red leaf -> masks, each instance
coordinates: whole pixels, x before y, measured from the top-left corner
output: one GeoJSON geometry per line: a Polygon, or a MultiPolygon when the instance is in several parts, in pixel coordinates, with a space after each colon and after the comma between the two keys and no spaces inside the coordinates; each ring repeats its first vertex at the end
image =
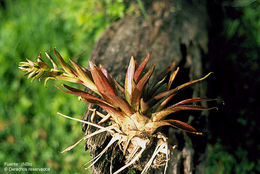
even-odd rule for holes
{"type": "Polygon", "coordinates": [[[179,102],[171,106],[173,107],[178,105],[182,105],[187,104],[192,102],[196,102],[209,101],[216,101],[219,99],[215,99],[201,98],[189,98],[191,99],[187,99],[179,102]]]}
{"type": "Polygon", "coordinates": [[[100,69],[94,64],[90,61],[89,60],[89,64],[92,77],[96,86],[98,90],[105,99],[106,99],[106,95],[116,96],[114,95],[116,95],[114,90],[113,88],[106,77],[104,75],[100,69]]]}
{"type": "Polygon", "coordinates": [[[154,121],[158,121],[162,119],[166,116],[170,114],[174,113],[178,111],[185,110],[209,110],[216,109],[216,107],[208,108],[203,107],[198,105],[176,105],[169,107],[161,111],[153,113],[152,116],[152,120],[154,121]]]}
{"type": "Polygon", "coordinates": [[[67,91],[62,89],[56,86],[56,88],[57,88],[62,91],[66,93],[77,95],[81,96],[84,100],[85,101],[89,103],[96,104],[98,105],[106,111],[106,112],[110,114],[113,119],[118,121],[121,120],[122,120],[127,117],[120,111],[115,108],[108,103],[97,97],[91,95],[85,92],[75,88],[70,87],[64,84],[63,86],[69,91],[67,91]]]}
{"type": "Polygon", "coordinates": [[[94,104],[103,103],[109,105],[110,105],[110,104],[99,98],[85,92],[75,88],[68,86],[64,84],[62,86],[68,90],[68,91],[62,89],[56,86],[55,87],[63,92],[71,94],[81,96],[84,100],[85,98],[86,102],[94,104]]]}
{"type": "Polygon", "coordinates": [[[99,104],[98,104],[101,108],[105,110],[109,115],[111,115],[112,118],[118,123],[120,123],[125,120],[126,117],[127,119],[127,116],[125,115],[120,111],[108,105],[101,103],[99,104]]]}
{"type": "Polygon", "coordinates": [[[116,89],[115,86],[117,86],[118,87],[120,91],[124,92],[125,91],[123,87],[112,77],[110,75],[106,69],[101,65],[99,65],[100,69],[105,76],[106,77],[116,93],[116,89]]]}
{"type": "Polygon", "coordinates": [[[160,121],[147,123],[145,126],[145,131],[152,134],[153,133],[160,127],[165,126],[171,126],[175,128],[179,129],[192,133],[200,135],[203,133],[197,131],[197,130],[190,125],[184,122],[178,120],[174,120],[172,119],[170,120],[160,121]]]}
{"type": "Polygon", "coordinates": [[[175,67],[176,63],[174,60],[170,65],[163,70],[157,77],[155,83],[156,84],[164,78],[171,70],[175,67]]]}
{"type": "Polygon", "coordinates": [[[123,112],[129,116],[130,116],[134,113],[132,109],[129,105],[125,100],[118,96],[106,96],[110,99],[108,99],[113,106],[120,108],[123,112]]]}
{"type": "Polygon", "coordinates": [[[100,94],[95,84],[94,83],[87,74],[77,63],[70,59],[69,59],[73,65],[76,71],[79,78],[79,79],[83,81],[84,85],[85,86],[96,93],[100,95],[100,94]]]}
{"type": "Polygon", "coordinates": [[[134,78],[135,66],[135,61],[133,57],[132,56],[127,70],[127,71],[125,79],[125,95],[126,99],[130,105],[131,102],[131,96],[134,89],[135,85],[133,78],[134,78]]]}
{"type": "MultiPolygon", "coordinates": [[[[204,98],[206,99],[198,98],[190,98],[192,99],[187,99],[179,102],[173,105],[172,104],[172,108],[174,106],[181,105],[193,102],[209,101],[216,101],[219,99],[210,99],[204,98]]],[[[175,93],[173,94],[168,97],[162,102],[160,106],[160,110],[169,102],[171,98],[175,96],[176,95],[175,93]]]]}
{"type": "Polygon", "coordinates": [[[156,100],[157,100],[163,97],[168,96],[175,93],[179,92],[181,90],[194,84],[207,78],[211,73],[208,73],[207,75],[199,79],[194,80],[183,84],[171,90],[164,92],[163,92],[159,94],[154,97],[152,98],[156,100]]]}
{"type": "Polygon", "coordinates": [[[68,74],[75,75],[76,74],[72,67],[64,61],[62,57],[56,49],[54,47],[54,52],[59,62],[62,67],[68,74]]]}
{"type": "Polygon", "coordinates": [[[136,83],[139,77],[143,71],[146,65],[149,60],[150,56],[149,52],[146,57],[143,61],[138,67],[134,74],[134,80],[136,83]]]}
{"type": "Polygon", "coordinates": [[[176,95],[175,93],[169,96],[161,103],[159,108],[157,109],[160,110],[176,95]]]}
{"type": "Polygon", "coordinates": [[[169,122],[172,124],[170,125],[178,129],[179,129],[192,133],[200,135],[203,133],[197,131],[197,130],[190,125],[184,122],[177,120],[169,119],[171,120],[166,120],[162,122],[169,122]]]}
{"type": "Polygon", "coordinates": [[[155,67],[155,65],[153,65],[147,73],[143,76],[134,89],[131,100],[131,103],[137,112],[138,108],[139,109],[140,100],[143,90],[144,87],[146,83],[147,83],[153,72],[155,67]]]}
{"type": "Polygon", "coordinates": [[[109,74],[107,70],[100,64],[99,67],[102,72],[108,80],[108,81],[116,93],[115,83],[113,79],[109,74]]]}

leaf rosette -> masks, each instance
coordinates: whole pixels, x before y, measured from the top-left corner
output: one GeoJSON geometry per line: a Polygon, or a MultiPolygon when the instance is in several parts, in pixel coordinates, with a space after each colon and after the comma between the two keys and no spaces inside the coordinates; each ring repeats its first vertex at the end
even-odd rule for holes
{"type": "Polygon", "coordinates": [[[155,145],[154,150],[149,159],[143,162],[142,173],[146,173],[151,166],[157,168],[164,165],[166,171],[169,152],[167,138],[160,132],[156,130],[160,127],[169,126],[191,133],[201,135],[202,133],[189,124],[179,120],[173,119],[169,116],[177,112],[185,110],[209,110],[216,109],[216,107],[206,108],[199,103],[204,102],[215,101],[218,99],[196,98],[191,98],[180,101],[174,104],[171,103],[172,99],[181,91],[186,88],[207,78],[212,73],[209,73],[202,78],[190,81],[171,89],[173,82],[179,71],[179,67],[176,67],[174,62],[171,64],[155,78],[153,82],[149,82],[155,68],[154,64],[145,72],[145,68],[150,58],[150,54],[139,64],[132,56],[125,77],[124,86],[115,80],[102,65],[98,66],[89,60],[89,71],[70,59],[72,66],[66,63],[58,51],[54,48],[54,52],[61,67],[60,69],[50,54],[45,53],[46,57],[50,60],[52,67],[44,62],[40,54],[35,62],[28,60],[19,64],[19,68],[25,71],[29,78],[36,79],[45,79],[45,84],[49,79],[60,80],[81,84],[93,92],[93,94],[84,91],[64,84],[57,88],[63,92],[79,96],[83,100],[88,103],[95,104],[101,107],[107,113],[101,113],[93,109],[92,122],[95,115],[101,117],[98,123],[89,122],[72,118],[62,114],[59,115],[85,123],[89,125],[99,127],[98,131],[84,137],[75,144],[64,150],[63,152],[70,150],[76,146],[80,142],[105,131],[109,132],[112,138],[108,144],[101,153],[91,160],[89,167],[93,166],[112,145],[117,142],[125,157],[125,165],[113,173],[118,173],[137,162],[141,158],[144,151],[155,145]],[[109,126],[105,127],[99,125],[105,122],[110,122],[109,126]]]}

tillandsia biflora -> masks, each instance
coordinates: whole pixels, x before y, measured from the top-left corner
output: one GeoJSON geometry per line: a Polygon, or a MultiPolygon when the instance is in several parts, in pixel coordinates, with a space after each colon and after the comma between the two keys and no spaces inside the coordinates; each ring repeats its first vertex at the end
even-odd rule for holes
{"type": "MultiPolygon", "coordinates": [[[[201,78],[183,84],[171,89],[174,80],[179,70],[174,63],[170,65],[163,71],[157,77],[153,78],[153,82],[148,82],[156,66],[152,65],[146,73],[144,70],[150,58],[150,54],[139,64],[132,56],[125,77],[124,87],[115,80],[102,65],[96,66],[93,62],[89,61],[89,70],[82,67],[69,58],[72,65],[67,64],[55,48],[54,53],[58,60],[60,67],[59,67],[49,53],[45,53],[52,65],[47,64],[42,58],[40,53],[35,62],[27,59],[27,62],[20,62],[19,68],[25,71],[32,80],[37,79],[45,79],[45,86],[48,79],[61,80],[81,84],[96,94],[91,94],[79,89],[63,84],[62,88],[55,86],[60,90],[66,93],[77,95],[86,102],[100,106],[106,113],[102,113],[94,109],[91,109],[92,113],[90,122],[74,118],[58,113],[59,115],[99,128],[95,132],[85,136],[76,143],[63,151],[64,152],[69,151],[81,142],[93,136],[96,136],[103,132],[109,132],[112,138],[104,149],[88,163],[91,168],[111,146],[117,143],[125,158],[125,164],[114,173],[118,173],[130,166],[134,166],[141,158],[144,153],[147,149],[153,149],[153,151],[148,157],[141,167],[142,173],[146,173],[151,167],[158,168],[165,165],[164,171],[166,172],[169,153],[169,147],[166,136],[156,129],[165,126],[170,126],[194,134],[200,135],[203,133],[186,123],[166,116],[184,110],[207,110],[216,109],[216,107],[207,108],[197,104],[206,101],[214,101],[217,99],[199,98],[191,98],[183,100],[169,106],[169,101],[182,90],[190,86],[207,78],[211,73],[201,78]],[[98,123],[93,122],[95,116],[101,117],[98,123]],[[99,125],[106,122],[109,122],[106,127],[99,125]]],[[[110,170],[112,171],[112,165],[110,170]]]]}

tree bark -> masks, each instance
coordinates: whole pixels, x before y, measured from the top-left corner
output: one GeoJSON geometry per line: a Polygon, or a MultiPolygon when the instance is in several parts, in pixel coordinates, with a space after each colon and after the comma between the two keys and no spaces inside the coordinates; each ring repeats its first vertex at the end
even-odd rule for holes
{"type": "MultiPolygon", "coordinates": [[[[203,0],[194,1],[190,0],[165,0],[163,1],[144,2],[147,13],[147,18],[143,17],[138,10],[134,14],[128,15],[111,25],[104,33],[96,44],[91,55],[93,61],[97,64],[102,64],[115,79],[122,84],[130,57],[134,56],[139,63],[149,51],[151,54],[150,64],[156,64],[155,74],[161,71],[174,60],[181,69],[175,82],[178,84],[204,76],[202,60],[207,51],[208,34],[207,31],[207,19],[206,2],[203,0]]],[[[171,151],[170,159],[167,174],[176,174],[183,173],[187,174],[196,173],[202,174],[205,173],[205,167],[207,160],[206,150],[207,148],[207,136],[191,135],[171,128],[167,128],[162,130],[167,136],[171,145],[177,145],[176,149],[171,151]]],[[[109,173],[111,155],[115,157],[113,165],[115,169],[123,165],[123,158],[119,151],[118,155],[112,154],[112,149],[102,157],[92,168],[92,174],[109,173]]],[[[184,112],[184,114],[178,116],[196,128],[202,131],[207,130],[207,112],[190,114],[190,112],[184,112]]],[[[94,137],[86,141],[86,145],[92,157],[98,154],[105,145],[110,137],[106,134],[102,134],[94,137]]],[[[202,83],[183,93],[186,97],[205,97],[206,91],[205,84],[202,83]]],[[[94,128],[83,125],[83,129],[87,134],[94,131],[94,128]]],[[[163,169],[150,170],[150,173],[162,173],[163,169]]],[[[87,110],[84,119],[89,120],[90,114],[87,110]]],[[[123,173],[127,173],[128,168],[123,173]]],[[[95,107],[90,104],[89,107],[95,107]]]]}

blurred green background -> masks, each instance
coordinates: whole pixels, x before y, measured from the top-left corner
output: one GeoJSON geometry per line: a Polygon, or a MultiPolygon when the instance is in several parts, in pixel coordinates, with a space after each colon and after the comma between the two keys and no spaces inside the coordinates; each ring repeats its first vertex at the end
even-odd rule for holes
{"type": "Polygon", "coordinates": [[[104,30],[111,22],[123,17],[124,13],[124,5],[121,0],[111,0],[93,1],[79,0],[75,1],[71,0],[54,0],[50,1],[44,0],[9,0],[5,1],[1,1],[0,14],[0,163],[1,173],[3,172],[4,162],[31,162],[33,167],[45,168],[46,167],[51,169],[52,173],[81,173],[86,172],[83,165],[90,160],[89,153],[84,151],[84,143],[81,143],[76,149],[64,154],[59,153],[69,145],[71,145],[83,136],[80,123],[66,119],[57,116],[56,112],[60,112],[80,119],[87,105],[83,102],[79,102],[75,96],[69,95],[65,95],[52,86],[55,84],[51,81],[48,82],[47,88],[43,88],[43,82],[36,82],[32,83],[23,76],[23,72],[18,69],[19,62],[23,61],[27,58],[34,60],[40,52],[45,52],[51,47],[56,47],[65,58],[72,58],[81,64],[86,66],[92,47],[104,30]]]}
{"type": "MultiPolygon", "coordinates": [[[[121,0],[54,0],[50,1],[44,0],[0,0],[0,164],[1,174],[5,162],[30,162],[34,168],[50,168],[53,173],[81,173],[86,172],[84,165],[90,158],[88,152],[84,152],[84,142],[70,152],[59,154],[63,149],[72,144],[83,136],[80,123],[65,119],[57,116],[56,112],[60,112],[80,119],[86,107],[84,102],[79,102],[75,96],[65,95],[53,87],[54,83],[49,80],[47,88],[43,88],[43,82],[36,82],[32,83],[24,77],[22,72],[18,69],[18,64],[26,58],[35,59],[40,52],[44,52],[55,46],[64,58],[71,58],[85,67],[94,44],[107,26],[112,22],[122,18],[127,10],[127,5],[121,0]]],[[[209,71],[214,71],[216,78],[221,80],[212,81],[209,87],[209,96],[221,96],[228,105],[223,112],[210,119],[210,134],[209,138],[211,143],[209,153],[210,160],[207,169],[207,173],[225,174],[234,173],[255,173],[260,172],[259,147],[256,136],[252,134],[258,132],[259,128],[256,123],[259,118],[257,114],[259,110],[255,97],[259,91],[256,87],[260,84],[259,75],[260,21],[259,16],[260,6],[257,1],[247,0],[226,1],[208,0],[208,7],[210,20],[209,37],[209,58],[209,71]],[[236,88],[239,92],[235,95],[230,92],[236,88]],[[233,86],[224,86],[232,81],[233,86]]]]}

